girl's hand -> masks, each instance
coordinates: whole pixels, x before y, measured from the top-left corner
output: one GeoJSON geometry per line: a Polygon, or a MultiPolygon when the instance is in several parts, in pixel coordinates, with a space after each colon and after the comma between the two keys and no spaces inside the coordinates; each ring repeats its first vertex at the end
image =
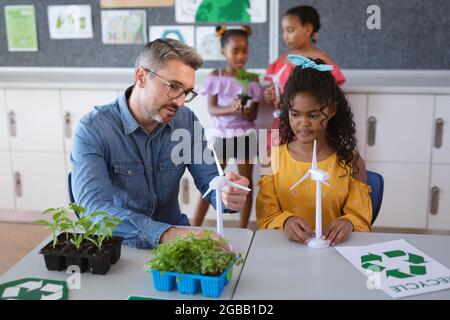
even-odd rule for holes
{"type": "Polygon", "coordinates": [[[270,105],[275,106],[278,104],[278,98],[276,97],[275,88],[273,84],[270,84],[264,91],[264,95],[265,99],[270,105]]]}
{"type": "Polygon", "coordinates": [[[231,109],[232,107],[232,112],[235,113],[242,114],[243,108],[243,107],[239,98],[237,97],[235,97],[232,102],[231,109]]]}
{"type": "Polygon", "coordinates": [[[250,99],[248,100],[247,100],[246,104],[243,109],[243,113],[246,115],[248,115],[252,113],[254,105],[253,101],[250,99]]]}
{"type": "Polygon", "coordinates": [[[287,219],[284,224],[284,232],[287,236],[289,240],[296,242],[302,243],[306,243],[307,239],[313,237],[313,231],[305,219],[301,217],[296,216],[292,216],[287,219]]]}
{"type": "Polygon", "coordinates": [[[329,240],[332,246],[343,242],[349,237],[353,230],[353,225],[349,220],[345,219],[336,219],[330,223],[324,232],[322,238],[324,240],[329,240]]]}

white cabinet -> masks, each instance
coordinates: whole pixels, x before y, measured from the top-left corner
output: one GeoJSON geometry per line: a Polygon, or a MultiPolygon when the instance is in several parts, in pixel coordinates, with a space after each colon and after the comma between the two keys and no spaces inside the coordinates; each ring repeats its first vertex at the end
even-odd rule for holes
{"type": "Polygon", "coordinates": [[[450,230],[450,165],[433,165],[432,170],[431,180],[430,197],[428,223],[428,228],[439,230],[450,230]]]}
{"type": "Polygon", "coordinates": [[[195,207],[196,200],[197,196],[195,185],[192,177],[187,168],[180,182],[180,188],[179,195],[178,199],[180,207],[180,211],[185,214],[190,218],[192,218],[195,207]]]}
{"type": "Polygon", "coordinates": [[[5,209],[15,209],[14,192],[14,183],[11,164],[10,153],[5,151],[0,151],[0,208],[5,209]]]}
{"type": "Polygon", "coordinates": [[[16,187],[16,206],[18,210],[34,210],[41,211],[50,207],[63,206],[67,206],[68,202],[66,178],[64,160],[64,153],[16,152],[12,152],[12,166],[16,187]]]}
{"type": "Polygon", "coordinates": [[[442,230],[450,230],[450,96],[437,96],[434,121],[434,133],[432,159],[429,205],[428,228],[442,230]]]}
{"type": "Polygon", "coordinates": [[[366,155],[367,128],[367,94],[347,94],[346,96],[349,103],[354,116],[353,121],[354,119],[355,124],[357,143],[357,147],[361,156],[365,159],[366,155]]]}
{"type": "Polygon", "coordinates": [[[61,90],[61,103],[63,112],[64,124],[64,139],[66,152],[70,152],[72,147],[72,140],[77,124],[82,117],[96,106],[108,104],[112,102],[117,96],[117,91],[113,90],[61,90]]]}
{"type": "Polygon", "coordinates": [[[14,127],[15,135],[10,136],[11,151],[26,151],[49,152],[63,152],[62,117],[58,90],[25,90],[5,89],[6,105],[7,111],[12,114],[15,123],[14,127]]]}
{"type": "Polygon", "coordinates": [[[79,121],[86,114],[96,106],[107,104],[111,103],[117,96],[117,90],[61,90],[61,103],[63,114],[63,123],[64,139],[65,155],[66,175],[71,171],[70,154],[72,147],[72,139],[79,121]]]}
{"type": "Polygon", "coordinates": [[[429,163],[431,156],[431,149],[430,144],[432,137],[432,128],[434,101],[433,95],[399,95],[377,94],[370,94],[368,101],[368,145],[366,151],[366,156],[369,161],[381,161],[411,163],[429,163]],[[372,137],[374,141],[370,141],[372,137]]]}
{"type": "Polygon", "coordinates": [[[384,194],[380,212],[374,225],[376,227],[416,228],[426,228],[427,224],[427,215],[429,172],[429,165],[423,164],[393,163],[375,163],[367,162],[367,169],[381,173],[384,179],[384,194]]]}
{"type": "Polygon", "coordinates": [[[384,196],[380,212],[375,225],[381,227],[414,228],[427,228],[427,211],[430,171],[433,111],[434,107],[434,96],[430,95],[369,94],[368,99],[366,159],[368,169],[379,173],[383,176],[385,181],[384,196]]]}
{"type": "Polygon", "coordinates": [[[436,104],[435,115],[432,128],[434,129],[433,150],[432,156],[432,160],[433,164],[450,164],[450,96],[436,96],[436,104]]]}
{"type": "Polygon", "coordinates": [[[8,118],[6,110],[4,103],[4,94],[3,90],[0,89],[0,150],[9,150],[9,142],[8,138],[9,132],[8,122],[8,118]]]}

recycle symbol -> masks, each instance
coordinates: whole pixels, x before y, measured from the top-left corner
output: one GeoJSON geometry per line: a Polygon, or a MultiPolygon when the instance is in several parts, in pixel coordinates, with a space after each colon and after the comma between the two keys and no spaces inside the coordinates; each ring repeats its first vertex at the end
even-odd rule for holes
{"type": "Polygon", "coordinates": [[[35,278],[27,278],[13,281],[6,283],[0,285],[0,300],[67,300],[68,289],[65,281],[48,280],[35,278]]]}
{"type": "MultiPolygon", "coordinates": [[[[399,269],[401,268],[386,270],[386,277],[390,277],[402,279],[407,278],[424,275],[426,274],[426,267],[421,264],[427,263],[422,256],[414,254],[400,250],[393,250],[391,251],[383,252],[383,255],[388,258],[391,259],[402,257],[407,257],[408,259],[402,261],[409,262],[409,272],[404,272],[399,269]]],[[[372,254],[374,253],[369,253],[369,254],[361,256],[361,267],[365,269],[374,271],[375,272],[383,272],[386,268],[380,264],[384,261],[382,255],[372,254]],[[379,262],[379,264],[375,264],[379,262]]]]}

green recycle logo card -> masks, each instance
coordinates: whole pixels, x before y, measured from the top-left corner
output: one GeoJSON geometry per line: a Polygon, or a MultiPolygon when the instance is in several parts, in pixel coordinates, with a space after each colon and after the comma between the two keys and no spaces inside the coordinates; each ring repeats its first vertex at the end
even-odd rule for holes
{"type": "Polygon", "coordinates": [[[36,278],[25,278],[1,284],[0,287],[0,300],[67,300],[68,294],[68,290],[66,282],[64,281],[49,280],[36,278]]]}
{"type": "Polygon", "coordinates": [[[425,264],[428,262],[423,258],[425,257],[400,250],[390,250],[392,251],[387,251],[380,255],[370,253],[366,255],[361,256],[361,267],[365,269],[371,270],[377,272],[381,272],[386,271],[386,277],[392,277],[401,279],[414,277],[417,276],[426,275],[427,271],[425,264]],[[400,259],[404,261],[409,263],[409,270],[405,271],[400,270],[400,268],[392,269],[387,270],[383,265],[383,261],[387,259],[400,259]]]}

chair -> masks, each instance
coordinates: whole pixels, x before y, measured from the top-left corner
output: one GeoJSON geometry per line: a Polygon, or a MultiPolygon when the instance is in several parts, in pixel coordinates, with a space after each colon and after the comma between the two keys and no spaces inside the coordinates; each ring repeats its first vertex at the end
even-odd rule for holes
{"type": "Polygon", "coordinates": [[[373,225],[379,213],[383,197],[384,185],[384,180],[382,176],[378,173],[371,171],[367,170],[367,184],[371,186],[372,191],[370,195],[372,204],[372,225],[373,225]]]}
{"type": "MultiPolygon", "coordinates": [[[[71,181],[71,172],[69,172],[67,180],[68,187],[68,191],[69,199],[71,203],[74,203],[75,201],[72,190],[71,181]]],[[[79,219],[80,217],[80,216],[78,212],[74,210],[74,212],[79,219]]]]}

